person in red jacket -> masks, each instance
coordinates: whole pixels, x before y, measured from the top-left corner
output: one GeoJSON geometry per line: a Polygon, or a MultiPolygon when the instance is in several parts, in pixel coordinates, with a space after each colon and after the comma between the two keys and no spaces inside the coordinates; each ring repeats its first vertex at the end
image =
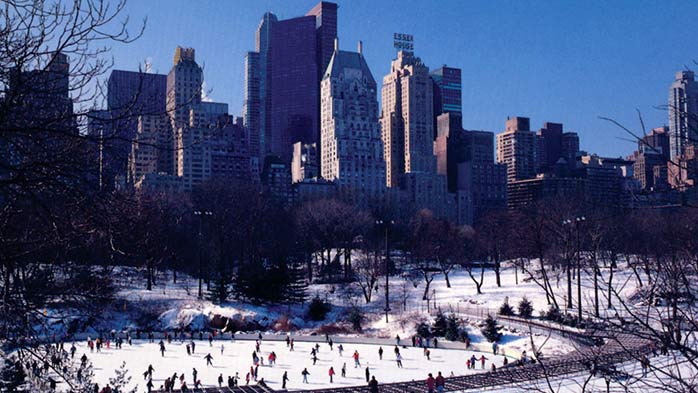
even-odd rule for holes
{"type": "Polygon", "coordinates": [[[330,383],[333,383],[333,377],[335,374],[335,372],[333,368],[334,367],[330,367],[328,373],[330,379],[330,383]]]}
{"type": "Polygon", "coordinates": [[[444,391],[445,381],[440,371],[439,371],[437,376],[435,379],[435,383],[436,389],[438,393],[443,393],[444,391]]]}
{"type": "Polygon", "coordinates": [[[434,393],[435,381],[432,374],[430,373],[429,372],[428,377],[426,380],[426,384],[428,389],[428,393],[434,393]]]}

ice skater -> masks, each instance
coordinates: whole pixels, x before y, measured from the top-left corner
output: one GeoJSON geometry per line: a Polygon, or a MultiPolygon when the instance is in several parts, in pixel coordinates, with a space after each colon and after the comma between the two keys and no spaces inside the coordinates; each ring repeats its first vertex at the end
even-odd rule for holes
{"type": "Polygon", "coordinates": [[[206,361],[206,365],[208,366],[212,366],[212,357],[210,353],[208,353],[204,358],[206,361]]]}

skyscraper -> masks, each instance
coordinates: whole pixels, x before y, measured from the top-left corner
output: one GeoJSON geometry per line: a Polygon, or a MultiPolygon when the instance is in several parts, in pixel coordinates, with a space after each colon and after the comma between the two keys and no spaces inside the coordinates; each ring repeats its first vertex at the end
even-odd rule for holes
{"type": "Polygon", "coordinates": [[[168,157],[167,161],[171,162],[171,167],[165,172],[182,176],[179,172],[181,155],[176,151],[182,149],[183,142],[189,139],[188,133],[190,122],[190,109],[201,103],[203,76],[203,70],[196,62],[194,48],[183,48],[178,46],[175,51],[173,66],[167,77],[167,111],[170,117],[170,122],[172,141],[167,144],[173,147],[167,150],[168,157]]]}
{"type": "Polygon", "coordinates": [[[333,181],[341,188],[346,188],[363,198],[364,204],[368,199],[380,197],[385,189],[385,162],[383,158],[383,148],[378,123],[377,85],[362,54],[361,42],[357,52],[340,51],[335,40],[334,53],[327,68],[321,84],[321,174],[324,179],[333,181]]]}
{"type": "Polygon", "coordinates": [[[530,119],[525,117],[516,117],[507,119],[505,132],[496,135],[497,149],[497,162],[503,164],[507,164],[507,182],[510,183],[514,181],[534,178],[536,175],[536,166],[537,137],[535,133],[530,130],[530,119]]]}
{"type": "Polygon", "coordinates": [[[675,80],[670,87],[668,105],[669,119],[670,155],[671,161],[676,161],[680,155],[682,155],[687,145],[694,145],[698,144],[698,84],[695,80],[694,72],[690,71],[676,72],[675,80]]]}
{"type": "MultiPolygon", "coordinates": [[[[107,140],[101,150],[102,184],[109,187],[113,186],[114,180],[118,175],[132,180],[131,171],[127,177],[127,167],[132,148],[131,142],[138,137],[140,116],[145,116],[149,118],[143,125],[147,130],[148,140],[164,142],[150,127],[151,123],[150,118],[165,116],[166,102],[167,76],[162,74],[153,74],[141,72],[113,70],[108,80],[108,112],[111,119],[109,126],[114,138],[107,140]]],[[[161,128],[167,124],[161,124],[158,132],[167,132],[168,128],[161,128]]],[[[139,138],[145,138],[142,133],[139,138]]],[[[161,148],[168,149],[167,145],[161,148]]]]}
{"type": "Polygon", "coordinates": [[[397,58],[391,64],[391,72],[384,77],[382,91],[382,108],[381,121],[384,152],[387,168],[387,183],[388,187],[396,186],[401,175],[406,173],[415,172],[436,173],[436,160],[433,149],[434,134],[433,111],[433,87],[428,68],[422,63],[421,59],[408,52],[400,51],[397,58]]]}
{"type": "Polygon", "coordinates": [[[462,116],[462,88],[461,69],[450,67],[445,65],[437,69],[431,71],[430,75],[433,81],[434,121],[434,130],[436,139],[437,125],[437,120],[438,116],[444,113],[454,113],[462,116]]]}
{"type": "Polygon", "coordinates": [[[256,32],[256,50],[247,54],[245,62],[246,72],[245,124],[252,138],[258,135],[261,163],[265,155],[277,155],[285,162],[290,163],[293,150],[292,145],[297,142],[314,143],[319,142],[320,80],[332,55],[337,26],[337,4],[321,1],[304,16],[280,21],[273,13],[265,13],[256,32]]]}

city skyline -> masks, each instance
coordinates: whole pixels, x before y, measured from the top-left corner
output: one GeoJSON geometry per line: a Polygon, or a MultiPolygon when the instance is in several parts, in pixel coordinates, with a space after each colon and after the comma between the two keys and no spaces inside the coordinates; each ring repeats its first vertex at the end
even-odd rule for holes
{"type": "MultiPolygon", "coordinates": [[[[641,111],[648,129],[668,124],[668,113],[655,107],[666,105],[666,90],[676,72],[692,64],[693,43],[676,38],[690,33],[680,19],[686,18],[692,5],[674,6],[642,4],[627,10],[622,3],[603,6],[599,3],[585,8],[556,4],[524,5],[497,3],[505,12],[495,12],[496,6],[479,3],[459,4],[452,2],[440,3],[438,7],[425,3],[408,3],[396,18],[379,18],[391,9],[390,3],[338,2],[338,36],[342,47],[353,48],[359,39],[364,42],[367,64],[378,76],[388,72],[390,63],[397,55],[392,46],[392,32],[403,32],[415,35],[415,52],[431,70],[445,65],[461,68],[463,76],[463,128],[502,132],[506,116],[527,116],[534,125],[549,121],[563,123],[566,129],[580,133],[581,149],[607,156],[626,156],[635,148],[621,129],[597,117],[610,116],[639,132],[636,109],[641,111]],[[669,21],[685,27],[681,31],[667,27],[669,21]],[[647,49],[645,42],[667,43],[647,49]],[[525,22],[514,28],[517,17],[525,22]],[[371,26],[370,30],[363,29],[364,23],[371,26]]],[[[147,16],[149,21],[144,36],[133,44],[113,47],[114,69],[134,70],[148,59],[154,72],[166,73],[169,69],[172,48],[178,45],[195,48],[205,72],[205,87],[214,101],[228,103],[232,114],[241,115],[244,96],[244,54],[254,47],[254,32],[264,13],[270,11],[282,19],[304,15],[317,2],[303,1],[285,3],[263,1],[252,4],[238,2],[203,5],[186,13],[176,12],[185,6],[176,2],[128,3],[126,11],[134,21],[147,16]],[[191,28],[181,29],[183,23],[191,28]]]]}

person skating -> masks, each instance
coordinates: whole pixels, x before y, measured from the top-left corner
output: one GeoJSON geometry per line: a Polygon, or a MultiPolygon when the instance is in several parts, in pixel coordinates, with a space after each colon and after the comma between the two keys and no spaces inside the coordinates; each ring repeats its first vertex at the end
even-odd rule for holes
{"type": "Polygon", "coordinates": [[[224,353],[224,348],[225,350],[224,344],[221,344],[220,351],[221,357],[224,353]]]}
{"type": "Polygon", "coordinates": [[[433,340],[433,344],[434,348],[438,348],[438,342],[436,336],[433,340]]]}
{"type": "Polygon", "coordinates": [[[212,357],[210,353],[209,353],[203,358],[206,359],[206,365],[208,366],[212,366],[212,357]]]}
{"type": "Polygon", "coordinates": [[[195,345],[196,345],[194,340],[191,340],[190,345],[191,349],[191,353],[194,354],[195,352],[195,345]]]}
{"type": "Polygon", "coordinates": [[[187,354],[189,356],[191,355],[191,351],[190,346],[188,343],[185,345],[187,354]]]}
{"type": "Polygon", "coordinates": [[[302,374],[303,379],[303,383],[308,383],[308,379],[307,378],[310,374],[307,369],[308,368],[304,368],[304,369],[301,374],[302,374]]]}
{"type": "Polygon", "coordinates": [[[355,368],[359,368],[357,367],[361,366],[359,358],[359,354],[357,350],[356,349],[353,355],[354,362],[355,364],[355,368]]]}
{"type": "Polygon", "coordinates": [[[146,385],[147,391],[149,393],[151,393],[154,386],[152,380],[153,379],[149,379],[146,385]]]}
{"type": "Polygon", "coordinates": [[[427,349],[426,348],[425,355],[427,358],[427,360],[430,360],[430,351],[431,350],[427,349]]]}
{"type": "Polygon", "coordinates": [[[314,353],[312,357],[313,365],[316,365],[316,363],[318,359],[316,355],[314,353]]]}
{"type": "Polygon", "coordinates": [[[286,384],[288,380],[289,382],[288,374],[287,376],[287,371],[284,371],[284,373],[282,377],[282,389],[286,389],[286,384]]]}
{"type": "Polygon", "coordinates": [[[400,353],[399,347],[397,346],[395,346],[394,351],[394,352],[396,355],[400,353]]]}
{"type": "Polygon", "coordinates": [[[436,389],[438,393],[443,393],[444,389],[445,381],[440,371],[439,371],[437,376],[435,379],[435,383],[436,389]]]}
{"type": "Polygon", "coordinates": [[[76,350],[76,346],[75,348],[74,342],[71,346],[70,350],[71,358],[71,359],[74,358],[76,350]]]}
{"type": "Polygon", "coordinates": [[[369,381],[370,375],[370,371],[368,365],[367,366],[365,370],[365,375],[367,384],[369,381]]]}
{"type": "Polygon", "coordinates": [[[333,342],[332,338],[329,338],[329,340],[328,342],[331,352],[333,348],[333,342]]]}
{"type": "Polygon", "coordinates": [[[163,357],[164,357],[165,348],[165,344],[164,343],[161,339],[159,343],[159,345],[162,358],[163,357]]]}
{"type": "Polygon", "coordinates": [[[481,368],[484,369],[485,367],[485,363],[488,358],[486,358],[483,354],[479,360],[481,361],[481,368]]]}
{"type": "Polygon", "coordinates": [[[222,385],[224,380],[222,374],[223,373],[219,374],[218,381],[219,388],[222,388],[222,385]]]}
{"type": "Polygon", "coordinates": [[[335,375],[335,371],[334,371],[333,367],[330,367],[328,371],[329,379],[330,379],[330,383],[333,383],[333,376],[335,375]]]}
{"type": "Polygon", "coordinates": [[[396,361],[398,368],[402,368],[403,367],[402,362],[402,357],[400,353],[398,352],[396,356],[396,361]]]}
{"type": "Polygon", "coordinates": [[[379,348],[378,352],[379,356],[379,360],[382,360],[383,353],[383,349],[382,346],[380,347],[379,348]]]}
{"type": "Polygon", "coordinates": [[[344,349],[342,344],[341,343],[338,347],[338,351],[341,358],[344,349]]]}
{"type": "Polygon", "coordinates": [[[400,336],[398,335],[396,335],[396,345],[398,345],[399,347],[400,343],[400,336]]]}
{"type": "Polygon", "coordinates": [[[291,336],[287,335],[285,340],[287,347],[287,349],[290,345],[290,337],[291,336]]]}
{"type": "Polygon", "coordinates": [[[346,362],[344,362],[341,370],[341,375],[343,378],[346,377],[346,362]]]}
{"type": "Polygon", "coordinates": [[[194,384],[197,380],[198,372],[196,369],[197,368],[193,368],[192,375],[193,379],[192,380],[194,384]]]}
{"type": "Polygon", "coordinates": [[[428,393],[434,393],[435,381],[435,380],[430,372],[428,375],[428,378],[426,379],[426,383],[428,391],[428,393]]]}

